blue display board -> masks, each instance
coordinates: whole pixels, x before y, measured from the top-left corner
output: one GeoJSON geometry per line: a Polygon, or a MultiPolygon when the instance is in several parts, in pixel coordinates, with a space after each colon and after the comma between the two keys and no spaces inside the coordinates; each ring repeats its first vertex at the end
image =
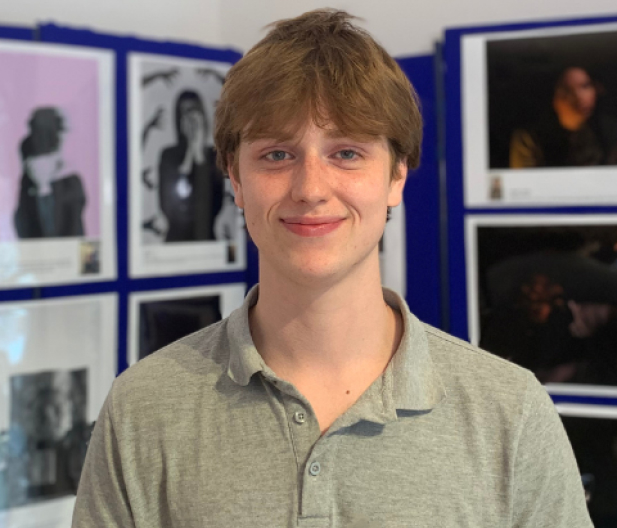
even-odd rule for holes
{"type": "Polygon", "coordinates": [[[396,59],[399,64],[412,83],[420,99],[424,128],[421,163],[418,169],[409,173],[405,189],[404,198],[406,210],[407,277],[407,301],[412,312],[423,321],[436,327],[443,328],[441,299],[440,210],[440,193],[438,160],[437,105],[435,62],[432,55],[396,59]]]}

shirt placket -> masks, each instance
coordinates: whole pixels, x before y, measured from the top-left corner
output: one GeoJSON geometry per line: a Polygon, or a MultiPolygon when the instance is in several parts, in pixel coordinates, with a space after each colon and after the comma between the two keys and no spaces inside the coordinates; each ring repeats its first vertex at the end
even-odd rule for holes
{"type": "Polygon", "coordinates": [[[332,451],[334,440],[327,435],[321,436],[319,424],[310,404],[297,390],[292,384],[277,379],[273,383],[281,392],[287,420],[298,468],[298,526],[309,528],[330,528],[332,492],[332,481],[334,458],[332,451]]]}

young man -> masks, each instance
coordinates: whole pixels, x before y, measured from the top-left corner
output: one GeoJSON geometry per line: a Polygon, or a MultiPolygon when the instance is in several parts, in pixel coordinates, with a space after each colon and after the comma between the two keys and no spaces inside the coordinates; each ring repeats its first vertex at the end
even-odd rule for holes
{"type": "Polygon", "coordinates": [[[553,403],[531,373],[419,323],[398,295],[381,289],[377,247],[385,225],[387,209],[401,202],[407,169],[418,165],[421,123],[412,87],[391,57],[364,32],[353,26],[347,13],[321,9],[280,23],[231,70],[217,108],[216,139],[218,154],[233,183],[237,204],[244,209],[247,226],[260,251],[260,284],[228,319],[191,335],[138,363],[116,381],[92,438],[76,504],[73,527],[376,527],[413,526],[456,527],[591,527],[574,458],[553,403]]]}

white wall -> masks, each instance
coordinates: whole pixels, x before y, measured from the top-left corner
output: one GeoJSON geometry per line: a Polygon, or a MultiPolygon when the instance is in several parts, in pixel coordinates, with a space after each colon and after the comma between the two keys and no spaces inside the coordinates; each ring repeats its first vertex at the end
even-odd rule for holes
{"type": "MultiPolygon", "coordinates": [[[[38,21],[49,21],[78,26],[85,26],[101,30],[214,45],[228,45],[246,51],[264,35],[263,27],[274,20],[295,16],[305,11],[324,6],[324,1],[306,0],[0,0],[0,23],[33,25],[38,21]]],[[[617,14],[617,0],[522,0],[513,1],[475,0],[329,0],[328,5],[346,10],[365,19],[364,25],[395,56],[413,55],[430,52],[445,27],[485,24],[553,18],[576,17],[601,14],[617,14]]]]}
{"type": "MultiPolygon", "coordinates": [[[[617,0],[505,0],[329,0],[328,6],[344,9],[366,20],[363,24],[385,47],[394,56],[412,55],[431,52],[435,41],[441,37],[444,28],[453,27],[552,18],[578,17],[599,14],[617,14],[617,0]]],[[[221,29],[224,40],[232,42],[245,51],[265,33],[261,30],[266,24],[280,18],[292,17],[308,10],[323,7],[324,1],[308,0],[229,0],[221,3],[221,29]]]]}
{"type": "Polygon", "coordinates": [[[0,25],[23,25],[32,26],[40,22],[55,22],[60,24],[122,34],[128,34],[166,40],[170,39],[204,44],[219,45],[224,41],[221,36],[220,11],[221,0],[0,0],[0,25]]]}

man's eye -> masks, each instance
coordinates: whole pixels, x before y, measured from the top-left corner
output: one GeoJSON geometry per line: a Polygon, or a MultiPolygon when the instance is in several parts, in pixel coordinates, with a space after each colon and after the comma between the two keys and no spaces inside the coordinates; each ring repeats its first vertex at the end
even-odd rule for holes
{"type": "Polygon", "coordinates": [[[266,159],[267,159],[271,161],[283,161],[286,159],[287,153],[284,151],[272,151],[266,155],[266,159]]]}
{"type": "Polygon", "coordinates": [[[357,152],[353,150],[349,149],[347,149],[339,151],[339,155],[341,159],[346,160],[353,160],[358,157],[357,156],[357,152]]]}

